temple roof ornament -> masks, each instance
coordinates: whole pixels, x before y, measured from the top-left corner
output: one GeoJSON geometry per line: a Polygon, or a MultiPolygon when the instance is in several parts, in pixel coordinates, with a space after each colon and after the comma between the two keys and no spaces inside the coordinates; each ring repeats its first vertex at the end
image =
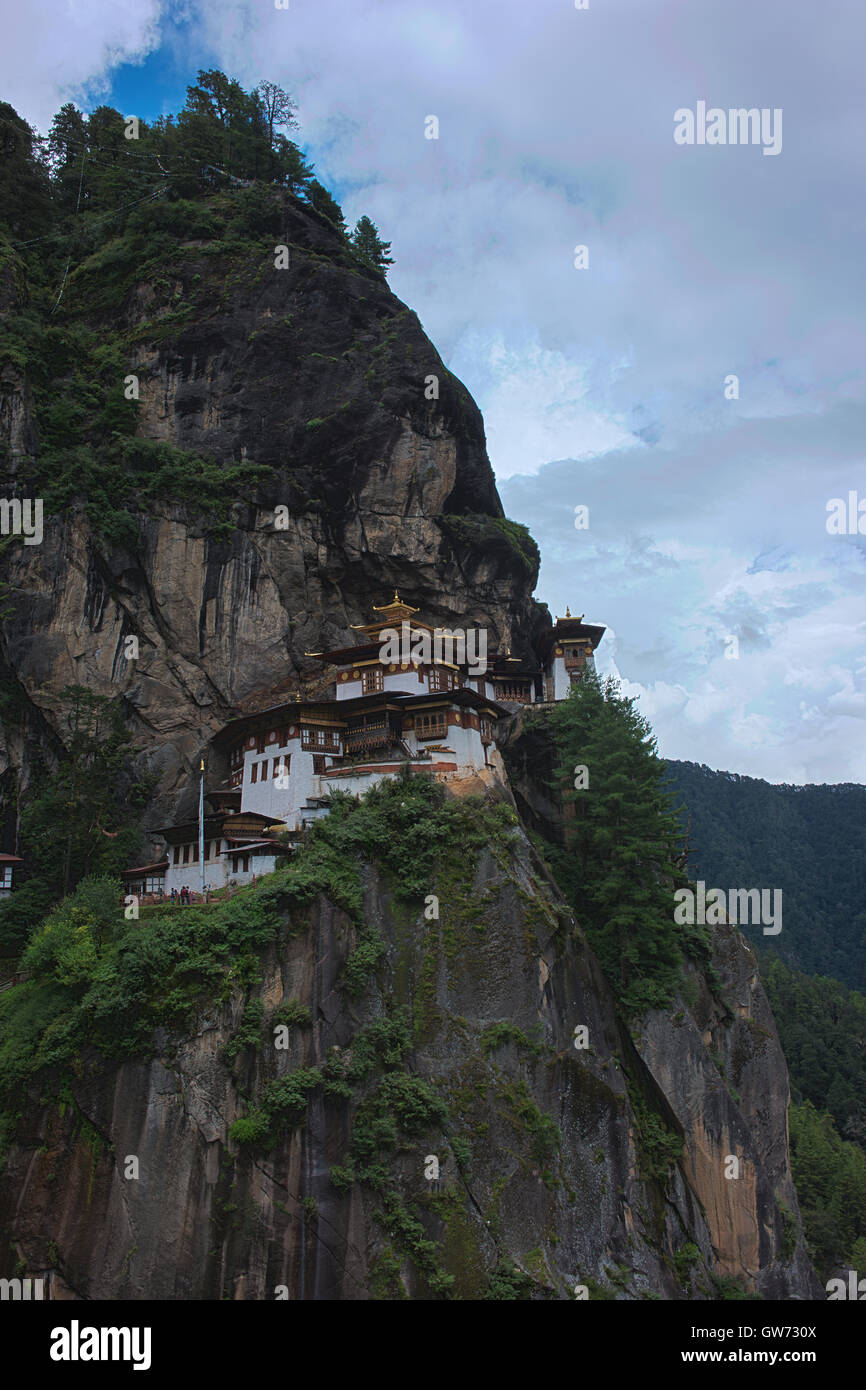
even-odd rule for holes
{"type": "Polygon", "coordinates": [[[395,587],[394,597],[390,604],[379,606],[373,606],[373,612],[386,612],[393,608],[398,606],[407,609],[408,612],[415,613],[419,611],[419,609],[411,607],[400,600],[398,592],[395,587]]]}
{"type": "MultiPolygon", "coordinates": [[[[368,624],[351,625],[353,631],[363,632],[373,639],[384,629],[398,627],[420,611],[401,600],[395,588],[393,601],[381,606],[372,605],[372,612],[383,615],[368,624]]],[[[422,622],[415,622],[411,627],[433,633],[433,628],[422,622]]]]}

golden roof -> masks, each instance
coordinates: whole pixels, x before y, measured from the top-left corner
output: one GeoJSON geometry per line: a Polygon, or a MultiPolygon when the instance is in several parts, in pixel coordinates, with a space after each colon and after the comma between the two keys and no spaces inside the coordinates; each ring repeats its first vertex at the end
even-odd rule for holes
{"type": "Polygon", "coordinates": [[[404,610],[408,614],[418,613],[419,609],[411,607],[399,599],[398,591],[395,588],[394,597],[390,604],[384,605],[378,607],[374,605],[372,611],[379,612],[388,613],[397,608],[404,610]]]}
{"type": "MultiPolygon", "coordinates": [[[[352,630],[363,632],[370,636],[378,635],[383,629],[398,625],[420,611],[399,599],[399,594],[395,588],[393,600],[388,604],[380,606],[373,606],[372,611],[383,616],[368,624],[352,625],[352,630]]],[[[432,628],[427,624],[418,622],[412,626],[418,629],[433,632],[432,628]]]]}

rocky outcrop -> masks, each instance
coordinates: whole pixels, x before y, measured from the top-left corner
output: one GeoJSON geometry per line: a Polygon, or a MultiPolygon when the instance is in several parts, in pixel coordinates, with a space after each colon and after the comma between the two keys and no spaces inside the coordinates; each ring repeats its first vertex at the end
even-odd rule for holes
{"type": "Polygon", "coordinates": [[[55,1296],[133,1299],[433,1297],[427,1265],[413,1258],[379,1192],[334,1181],[373,1088],[372,1079],[344,1100],[315,1089],[303,1122],[270,1152],[233,1142],[228,1129],[269,1077],[350,1057],[366,1025],[404,1006],[417,1024],[408,1070],[432,1084],[448,1115],[400,1143],[390,1162],[403,1207],[417,1214],[442,1274],[453,1277],[453,1297],[482,1298],[499,1269],[515,1267],[534,1298],[570,1298],[581,1285],[594,1297],[713,1298],[720,1273],[775,1297],[813,1297],[813,1278],[803,1250],[785,1147],[786,1072],[747,953],[733,940],[726,984],[736,1007],[751,1011],[723,1026],[706,997],[671,1018],[653,1015],[634,1040],[622,1029],[601,972],[521,830],[514,829],[509,852],[481,852],[468,893],[459,901],[441,880],[442,921],[407,916],[373,866],[365,871],[364,917],[388,943],[385,960],[361,1006],[349,1006],[339,986],[341,969],[357,938],[353,924],[325,898],[318,899],[303,926],[290,914],[251,994],[205,1010],[191,1036],[160,1038],[154,1058],[115,1066],[91,1058],[66,1110],[33,1107],[26,1113],[5,1175],[0,1221],[27,1272],[50,1274],[55,1296]],[[233,1063],[224,1054],[250,998],[262,1001],[265,1019],[289,997],[310,1007],[311,1025],[294,1031],[290,1051],[250,1047],[233,1063]],[[646,1109],[686,1142],[682,1162],[663,1171],[646,1138],[646,1109]],[[726,1154],[741,1158],[740,1178],[725,1178],[726,1154]],[[424,1176],[430,1154],[442,1161],[438,1184],[424,1176]],[[574,1047],[576,1026],[587,1028],[587,1048],[574,1047]],[[722,1050],[716,1063],[701,1028],[722,1050]]]}
{"type": "MultiPolygon", "coordinates": [[[[423,333],[417,317],[392,294],[383,278],[355,261],[331,224],[293,198],[278,199],[268,207],[273,231],[244,248],[192,239],[169,248],[151,279],[132,278],[109,300],[98,258],[70,275],[58,321],[114,335],[125,366],[140,381],[137,434],[212,459],[216,468],[255,463],[263,472],[248,497],[232,505],[230,534],[209,528],[195,504],[153,500],[133,511],[139,541],[107,544],[76,501],[47,517],[41,546],[8,545],[2,571],[15,602],[5,627],[2,676],[16,684],[16,721],[5,720],[5,765],[24,789],[33,775],[33,741],[45,748],[43,723],[53,726],[57,692],[72,682],[123,700],[142,755],[139,771],[156,773],[158,794],[152,824],[183,811],[178,799],[207,741],[234,713],[276,701],[322,673],[306,653],[352,642],[352,625],[369,621],[371,604],[389,601],[395,588],[433,624],[486,627],[490,650],[503,643],[524,652],[549,618],[531,599],[538,559],[504,526],[478,409],[423,333]],[[276,244],[290,248],[289,269],[274,268],[276,244]],[[127,636],[139,637],[139,657],[127,660],[127,636]]],[[[28,382],[16,366],[0,419],[12,461],[39,451],[39,424],[28,415],[28,382]]],[[[12,311],[24,302],[20,271],[6,273],[12,311]]]]}
{"type": "MultiPolygon", "coordinates": [[[[787,1113],[790,1096],[787,1067],[752,949],[734,925],[713,927],[712,964],[720,989],[710,991],[705,974],[687,966],[688,1001],[679,997],[667,1012],[653,1011],[643,1017],[631,1033],[635,1049],[667,1104],[685,1141],[681,1177],[702,1210],[718,1273],[736,1278],[768,1298],[821,1296],[803,1243],[798,1205],[790,1168],[787,1113]]],[[[517,804],[525,821],[547,839],[560,843],[559,811],[551,798],[554,760],[553,744],[545,724],[517,714],[502,739],[505,760],[517,804]]]]}

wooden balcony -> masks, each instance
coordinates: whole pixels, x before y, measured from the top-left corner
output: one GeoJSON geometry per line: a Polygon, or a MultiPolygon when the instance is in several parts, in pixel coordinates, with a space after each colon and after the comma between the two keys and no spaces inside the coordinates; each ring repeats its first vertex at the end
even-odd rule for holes
{"type": "Polygon", "coordinates": [[[386,724],[378,727],[367,727],[356,730],[346,730],[343,739],[345,751],[350,756],[357,753],[364,753],[371,749],[376,748],[386,747],[394,741],[394,736],[390,728],[386,724]]]}
{"type": "Polygon", "coordinates": [[[526,704],[532,703],[531,696],[531,689],[529,685],[494,682],[494,692],[496,700],[526,704]]]}
{"type": "Polygon", "coordinates": [[[425,741],[444,738],[447,737],[448,729],[447,720],[443,720],[429,723],[420,728],[416,722],[415,732],[416,738],[420,741],[425,741]]]}

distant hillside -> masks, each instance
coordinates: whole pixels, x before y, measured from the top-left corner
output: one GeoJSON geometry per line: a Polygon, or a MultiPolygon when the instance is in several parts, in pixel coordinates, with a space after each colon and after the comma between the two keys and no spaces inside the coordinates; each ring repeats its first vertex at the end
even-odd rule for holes
{"type": "Polygon", "coordinates": [[[778,938],[765,937],[760,927],[744,926],[744,932],[762,952],[776,953],[804,972],[834,977],[854,989],[866,989],[866,789],[858,784],[792,786],[714,770],[694,762],[668,762],[670,782],[687,809],[683,819],[690,818],[689,876],[705,880],[707,887],[776,888],[783,891],[783,930],[778,938]]]}

